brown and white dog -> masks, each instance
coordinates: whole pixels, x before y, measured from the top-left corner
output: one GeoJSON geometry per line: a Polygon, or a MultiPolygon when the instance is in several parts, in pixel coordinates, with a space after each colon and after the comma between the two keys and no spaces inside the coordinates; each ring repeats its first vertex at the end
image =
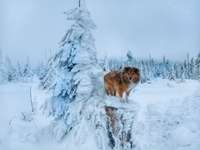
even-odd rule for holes
{"type": "MultiPolygon", "coordinates": [[[[132,67],[126,67],[121,71],[112,71],[108,73],[104,76],[104,82],[105,90],[107,94],[108,95],[121,97],[121,100],[126,101],[131,91],[138,83],[140,79],[140,73],[139,69],[132,67]]],[[[116,108],[109,106],[105,106],[105,111],[107,115],[109,118],[112,128],[114,134],[117,135],[118,131],[117,132],[116,124],[119,120],[119,119],[116,114],[117,108],[116,108]]]]}
{"type": "Polygon", "coordinates": [[[139,69],[138,69],[134,67],[126,67],[121,71],[112,71],[108,73],[104,76],[104,82],[105,90],[107,94],[108,95],[121,97],[123,100],[127,100],[127,98],[129,95],[131,91],[138,83],[140,79],[140,73],[139,69]]]}

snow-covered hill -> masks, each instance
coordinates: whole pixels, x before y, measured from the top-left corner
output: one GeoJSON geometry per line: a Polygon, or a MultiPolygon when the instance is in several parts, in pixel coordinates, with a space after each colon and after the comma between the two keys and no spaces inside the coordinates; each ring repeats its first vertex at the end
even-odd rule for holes
{"type": "MultiPolygon", "coordinates": [[[[134,137],[138,149],[143,150],[199,150],[200,144],[200,120],[199,116],[200,112],[200,83],[194,80],[178,81],[172,81],[160,79],[156,79],[148,83],[138,85],[134,92],[131,93],[128,104],[122,104],[123,106],[128,105],[130,110],[133,103],[134,103],[137,111],[136,115],[134,137]]],[[[40,108],[41,105],[48,96],[48,94],[38,88],[36,83],[10,83],[8,84],[0,85],[0,150],[24,150],[22,149],[30,150],[34,149],[43,150],[91,150],[97,150],[98,148],[96,142],[95,131],[91,130],[91,128],[87,128],[87,122],[84,121],[61,142],[56,142],[54,138],[51,137],[51,130],[50,126],[51,118],[47,118],[42,112],[40,108]],[[31,98],[38,103],[33,103],[33,106],[38,109],[32,115],[31,111],[31,98]],[[88,133],[83,136],[77,136],[82,133],[88,133]],[[32,96],[30,96],[30,87],[31,91],[32,96]]]]}

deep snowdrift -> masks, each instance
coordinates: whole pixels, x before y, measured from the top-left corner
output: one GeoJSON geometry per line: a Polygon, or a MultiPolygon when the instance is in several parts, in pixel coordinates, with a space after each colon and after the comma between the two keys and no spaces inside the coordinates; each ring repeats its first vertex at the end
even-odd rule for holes
{"type": "MultiPolygon", "coordinates": [[[[137,107],[137,111],[135,123],[135,138],[137,147],[141,150],[198,150],[200,146],[200,120],[199,116],[200,112],[200,82],[192,80],[187,80],[183,82],[179,81],[173,81],[158,79],[147,83],[138,85],[133,93],[131,93],[128,104],[122,104],[121,107],[119,102],[115,104],[118,107],[127,108],[131,110],[133,106],[137,107]]],[[[39,149],[43,150],[47,149],[66,150],[93,150],[98,149],[96,142],[95,131],[90,129],[87,120],[82,120],[80,125],[75,128],[77,129],[72,131],[63,142],[57,142],[53,136],[51,131],[53,124],[49,124],[52,120],[44,115],[40,109],[45,100],[49,95],[38,89],[36,83],[9,83],[11,84],[0,85],[0,150],[20,150],[27,149],[25,150],[39,149]],[[37,103],[33,103],[35,110],[34,114],[31,113],[30,92],[30,86],[31,88],[33,102],[37,101],[37,103]]],[[[62,125],[56,129],[60,132],[62,132],[62,125]]],[[[108,101],[103,103],[110,105],[108,101]]],[[[111,102],[112,105],[116,102],[111,102]]],[[[106,137],[106,135],[101,135],[106,137]]]]}

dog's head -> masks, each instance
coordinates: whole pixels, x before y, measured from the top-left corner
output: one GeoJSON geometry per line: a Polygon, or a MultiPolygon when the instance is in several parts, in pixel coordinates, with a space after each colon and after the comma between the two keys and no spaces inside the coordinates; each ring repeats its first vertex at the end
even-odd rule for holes
{"type": "Polygon", "coordinates": [[[132,67],[125,67],[122,72],[124,80],[130,83],[138,83],[140,79],[140,72],[138,68],[132,67]]]}

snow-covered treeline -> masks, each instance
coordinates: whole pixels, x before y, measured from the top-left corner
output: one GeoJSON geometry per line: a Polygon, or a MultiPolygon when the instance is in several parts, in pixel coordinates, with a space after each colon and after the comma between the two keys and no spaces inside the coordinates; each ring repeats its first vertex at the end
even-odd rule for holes
{"type": "Polygon", "coordinates": [[[9,58],[11,57],[5,56],[7,57],[3,57],[2,53],[0,51],[0,84],[10,82],[14,82],[21,81],[23,82],[30,81],[32,80],[34,76],[38,78],[40,78],[44,75],[46,71],[46,67],[45,63],[38,63],[38,65],[34,66],[30,63],[29,58],[24,62],[19,62],[19,61],[15,63],[9,58]]]}
{"type": "Polygon", "coordinates": [[[141,70],[142,78],[142,82],[145,82],[156,78],[171,79],[169,80],[178,79],[191,79],[200,80],[200,53],[195,57],[189,57],[189,55],[182,61],[173,61],[163,56],[163,58],[159,60],[151,57],[145,59],[135,58],[131,52],[132,51],[128,51],[126,60],[104,58],[103,60],[100,60],[100,65],[103,69],[104,71],[115,70],[122,68],[125,66],[133,66],[137,67],[141,70]]]}
{"type": "MultiPolygon", "coordinates": [[[[124,60],[113,58],[109,58],[105,57],[104,59],[100,59],[99,58],[98,63],[104,71],[117,70],[124,67],[125,66],[132,66],[137,67],[141,70],[142,78],[142,83],[156,78],[171,79],[169,80],[178,79],[189,79],[200,80],[200,53],[198,54],[194,57],[189,57],[189,54],[184,60],[180,61],[173,61],[169,59],[164,56],[163,57],[162,59],[156,59],[151,57],[142,59],[137,57],[133,55],[131,51],[129,51],[126,56],[126,60],[124,60]]],[[[15,63],[12,62],[9,57],[5,57],[4,59],[0,53],[0,83],[6,82],[19,81],[26,81],[32,79],[34,75],[40,79],[44,77],[47,72],[47,63],[49,62],[41,63],[37,63],[39,64],[33,67],[31,63],[30,64],[29,59],[24,63],[19,62],[15,63]]]]}

